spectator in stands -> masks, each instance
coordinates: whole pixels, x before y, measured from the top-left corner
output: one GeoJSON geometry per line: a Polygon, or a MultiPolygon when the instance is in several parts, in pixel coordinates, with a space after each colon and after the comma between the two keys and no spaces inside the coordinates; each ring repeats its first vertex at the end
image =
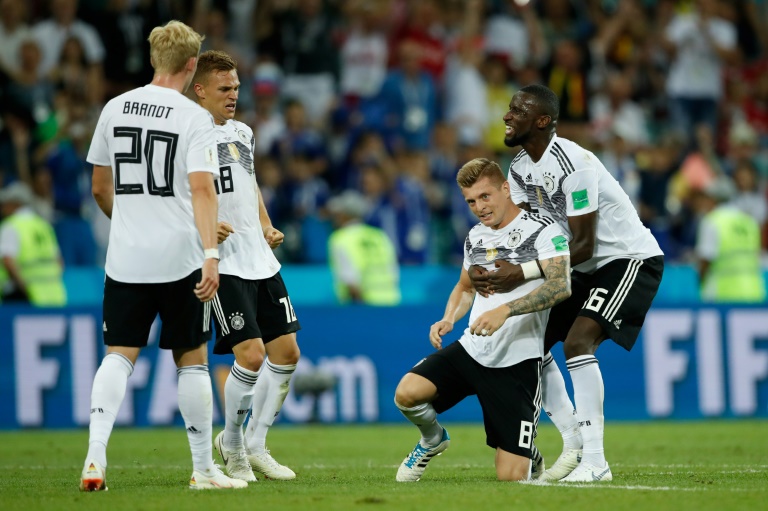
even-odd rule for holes
{"type": "Polygon", "coordinates": [[[742,211],[755,220],[762,229],[768,219],[768,200],[766,197],[766,188],[765,183],[761,181],[756,168],[750,160],[746,159],[740,161],[733,170],[732,175],[736,190],[733,200],[731,201],[733,206],[742,211]]]}
{"type": "Polygon", "coordinates": [[[383,126],[387,131],[392,141],[390,145],[398,150],[403,148],[419,150],[426,150],[429,144],[431,131],[438,118],[437,88],[431,75],[420,68],[422,47],[409,40],[404,40],[398,48],[399,67],[394,68],[388,73],[377,101],[382,105],[386,115],[383,126]]]}
{"type": "Polygon", "coordinates": [[[324,6],[323,0],[297,0],[295,8],[289,9],[278,18],[276,30],[280,41],[278,60],[285,74],[283,95],[298,98],[304,106],[309,124],[318,127],[323,125],[333,103],[336,92],[336,83],[339,73],[339,58],[337,45],[335,39],[338,21],[329,8],[324,6]]]}
{"type": "MultiPolygon", "coordinates": [[[[530,2],[523,5],[513,0],[505,0],[497,12],[491,14],[487,19],[484,27],[485,51],[489,56],[513,69],[519,69],[529,64],[540,65],[545,61],[548,50],[540,22],[530,2]]],[[[507,99],[507,104],[512,94],[508,94],[507,99]]]]}
{"type": "Polygon", "coordinates": [[[482,141],[486,128],[492,122],[488,108],[486,83],[480,69],[483,57],[480,41],[461,37],[457,43],[457,50],[448,60],[445,85],[445,120],[455,126],[458,131],[459,143],[473,145],[482,141]]]}
{"type": "MultiPolygon", "coordinates": [[[[39,66],[39,72],[43,75],[50,73],[59,61],[66,41],[68,37],[76,37],[81,43],[89,66],[93,66],[99,73],[103,73],[102,65],[105,58],[106,52],[98,33],[94,28],[77,17],[78,0],[50,0],[50,7],[51,17],[36,24],[32,27],[32,32],[43,53],[41,62],[39,66]]],[[[98,97],[93,100],[100,104],[102,98],[98,97]]],[[[96,95],[102,91],[92,91],[91,95],[96,95]]]]}
{"type": "Polygon", "coordinates": [[[328,246],[329,256],[337,297],[340,303],[363,303],[369,305],[390,306],[399,304],[401,298],[399,287],[399,270],[394,248],[388,236],[381,229],[363,224],[361,220],[367,208],[367,201],[362,195],[354,191],[349,190],[329,200],[328,207],[336,229],[330,237],[328,246]]]}
{"type": "Polygon", "coordinates": [[[98,107],[98,100],[102,98],[104,86],[102,73],[98,68],[88,65],[85,50],[80,39],[73,37],[69,37],[65,40],[62,50],[60,59],[56,67],[50,72],[50,79],[57,89],[63,91],[80,103],[98,107]]]}
{"type": "Polygon", "coordinates": [[[266,155],[278,139],[285,133],[286,129],[283,113],[279,108],[279,99],[281,72],[278,66],[272,62],[265,61],[257,65],[253,76],[253,93],[255,104],[254,132],[255,138],[255,154],[266,155]]]}
{"type": "Polygon", "coordinates": [[[53,83],[47,76],[40,73],[39,66],[41,59],[41,48],[38,42],[30,37],[22,42],[20,49],[20,68],[12,77],[6,88],[7,100],[24,109],[32,115],[38,132],[38,138],[49,139],[55,132],[55,121],[53,114],[54,87],[53,83]]]}
{"type": "Polygon", "coordinates": [[[2,0],[0,3],[0,70],[6,74],[11,75],[19,71],[20,63],[20,48],[22,43],[30,34],[29,27],[26,22],[26,8],[24,0],[2,0]]]}
{"type": "Polygon", "coordinates": [[[764,302],[766,295],[766,288],[760,264],[760,231],[757,221],[735,207],[727,203],[734,195],[733,184],[724,177],[713,181],[700,192],[696,199],[698,209],[703,216],[699,225],[696,248],[699,275],[701,283],[701,297],[705,302],[764,302]]]}
{"type": "Polygon", "coordinates": [[[2,262],[0,277],[3,302],[19,302],[39,306],[62,306],[66,304],[66,293],[62,278],[63,267],[58,244],[52,226],[31,209],[34,198],[31,189],[24,183],[16,182],[0,190],[0,208],[3,218],[0,228],[0,255],[2,262]]]}
{"type": "Polygon", "coordinates": [[[350,2],[349,13],[351,27],[342,44],[340,51],[340,91],[345,104],[350,108],[356,107],[361,100],[371,99],[378,94],[386,75],[389,55],[385,26],[387,13],[382,8],[385,4],[367,1],[354,3],[350,2]]]}
{"type": "Polygon", "coordinates": [[[671,118],[675,128],[689,141],[697,123],[707,124],[712,132],[716,132],[718,119],[718,103],[723,97],[723,81],[722,72],[723,66],[737,61],[738,55],[736,30],[733,24],[718,16],[718,0],[696,0],[694,4],[695,8],[692,12],[677,14],[666,28],[665,38],[662,42],[671,59],[666,89],[668,95],[671,118]]]}

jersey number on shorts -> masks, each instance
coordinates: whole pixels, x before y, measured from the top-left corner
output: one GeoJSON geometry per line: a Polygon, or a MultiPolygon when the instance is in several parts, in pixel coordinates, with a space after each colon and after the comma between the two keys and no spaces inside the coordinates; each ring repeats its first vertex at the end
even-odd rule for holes
{"type": "Polygon", "coordinates": [[[533,432],[534,428],[532,423],[528,421],[521,421],[520,430],[519,443],[519,447],[530,449],[532,444],[533,438],[533,432]]]}
{"type": "Polygon", "coordinates": [[[231,168],[231,166],[221,166],[220,169],[220,178],[214,181],[216,192],[217,194],[233,192],[234,189],[231,168]],[[220,186],[219,181],[221,184],[220,186]]]}
{"type": "Polygon", "coordinates": [[[132,127],[115,127],[113,133],[114,138],[131,138],[130,152],[120,153],[115,153],[115,194],[144,194],[144,186],[140,183],[122,183],[120,169],[120,164],[142,164],[142,160],[146,160],[147,176],[147,186],[149,194],[163,197],[174,196],[173,188],[174,164],[178,140],[177,134],[156,130],[146,130],[146,139],[142,145],[142,128],[132,127]],[[154,161],[163,161],[163,169],[154,169],[154,161]],[[155,154],[155,150],[164,151],[164,154],[155,154]],[[163,180],[165,185],[159,185],[163,180]]]}
{"type": "Polygon", "coordinates": [[[585,302],[583,308],[599,312],[603,305],[605,301],[604,295],[610,292],[604,288],[592,288],[588,298],[585,302]]]}
{"type": "Polygon", "coordinates": [[[286,322],[289,323],[295,322],[297,320],[294,309],[290,301],[290,297],[285,297],[278,300],[284,305],[286,316],[286,322]]]}

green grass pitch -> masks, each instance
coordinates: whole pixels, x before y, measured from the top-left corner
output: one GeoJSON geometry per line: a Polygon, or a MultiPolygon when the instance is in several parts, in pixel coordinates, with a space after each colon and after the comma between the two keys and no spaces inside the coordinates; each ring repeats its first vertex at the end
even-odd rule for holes
{"type": "MultiPolygon", "coordinates": [[[[606,430],[606,450],[615,480],[582,488],[562,484],[540,485],[496,482],[491,448],[486,447],[481,424],[446,424],[452,439],[451,448],[433,460],[421,482],[395,483],[396,468],[418,439],[418,431],[409,425],[311,426],[275,425],[268,439],[274,457],[298,472],[297,480],[286,482],[262,480],[238,491],[188,491],[191,462],[184,429],[115,429],[109,447],[108,492],[81,494],[77,487],[87,442],[87,430],[62,431],[38,430],[0,433],[0,510],[194,511],[259,510],[371,510],[426,511],[565,510],[569,511],[662,510],[760,510],[768,507],[768,421],[735,421],[609,423],[606,430]]],[[[537,442],[549,463],[553,463],[561,447],[558,432],[548,423],[542,426],[537,442]]]]}

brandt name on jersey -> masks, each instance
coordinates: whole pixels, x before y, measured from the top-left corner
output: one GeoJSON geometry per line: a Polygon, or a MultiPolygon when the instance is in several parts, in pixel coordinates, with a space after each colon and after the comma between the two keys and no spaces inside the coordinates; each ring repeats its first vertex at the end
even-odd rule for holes
{"type": "Polygon", "coordinates": [[[144,103],[129,101],[124,101],[123,113],[150,117],[163,118],[167,119],[170,113],[173,109],[173,107],[167,106],[144,103]]]}

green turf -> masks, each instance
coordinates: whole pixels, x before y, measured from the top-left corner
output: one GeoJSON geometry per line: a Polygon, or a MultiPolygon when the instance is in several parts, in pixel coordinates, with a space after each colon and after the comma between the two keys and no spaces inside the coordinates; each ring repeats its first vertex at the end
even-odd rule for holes
{"type": "MultiPolygon", "coordinates": [[[[115,429],[109,449],[108,492],[84,494],[76,489],[87,441],[87,430],[0,432],[0,510],[88,510],[113,511],[130,510],[217,511],[240,510],[411,510],[426,511],[565,510],[569,511],[660,510],[759,510],[768,507],[768,423],[764,421],[717,421],[713,422],[613,423],[606,430],[606,448],[614,478],[613,482],[587,487],[560,485],[539,486],[496,482],[491,449],[485,446],[482,426],[447,424],[453,442],[445,454],[433,460],[421,482],[401,484],[393,482],[397,466],[419,437],[415,428],[404,425],[372,426],[277,426],[270,432],[269,443],[275,458],[297,471],[297,480],[288,482],[261,481],[239,491],[192,492],[186,488],[192,466],[183,429],[115,429]]],[[[550,464],[560,451],[559,435],[549,423],[541,428],[538,444],[550,464]]]]}

